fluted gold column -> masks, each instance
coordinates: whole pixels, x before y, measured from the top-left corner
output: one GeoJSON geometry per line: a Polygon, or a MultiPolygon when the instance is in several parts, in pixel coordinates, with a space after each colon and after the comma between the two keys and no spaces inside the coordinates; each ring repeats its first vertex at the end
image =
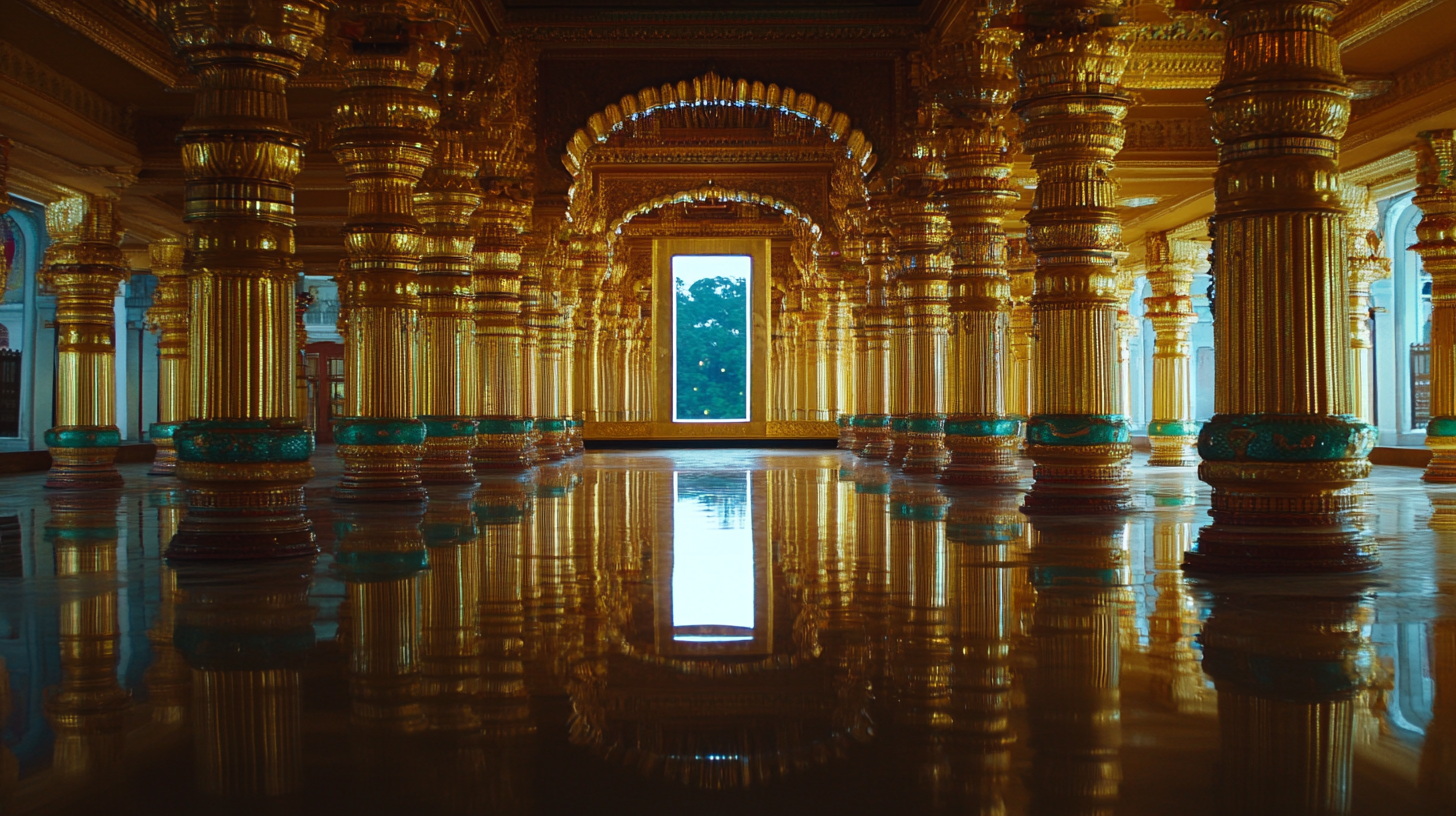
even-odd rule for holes
{"type": "Polygon", "coordinates": [[[1021,37],[1008,29],[988,28],[974,31],[965,42],[943,49],[932,89],[946,114],[945,153],[946,180],[938,195],[945,204],[951,232],[950,334],[947,366],[945,443],[950,457],[942,478],[948,481],[973,484],[1003,484],[1019,478],[1015,461],[1021,422],[1007,413],[1004,375],[1010,305],[1010,279],[1006,270],[1006,242],[1002,221],[1018,196],[1010,184],[1011,164],[1010,143],[1003,126],[1017,87],[1011,57],[1021,37]]]}
{"type": "Polygon", "coordinates": [[[1456,132],[1444,130],[1422,133],[1418,147],[1421,158],[1418,175],[1419,186],[1413,202],[1423,214],[1416,228],[1418,243],[1410,247],[1421,256],[1424,270],[1432,276],[1431,350],[1430,371],[1430,419],[1427,425],[1425,443],[1433,452],[1424,476],[1425,481],[1447,483],[1456,482],[1456,132]]]}
{"type": "Polygon", "coordinates": [[[296,349],[295,358],[295,416],[303,427],[312,432],[317,433],[317,395],[313,401],[309,399],[309,380],[307,370],[307,354],[308,336],[304,314],[316,303],[316,296],[308,291],[295,292],[294,307],[294,324],[296,349]]]}
{"type": "Polygon", "coordinates": [[[478,116],[479,78],[469,55],[461,55],[456,63],[442,67],[436,93],[441,112],[435,132],[433,163],[422,175],[413,195],[414,210],[424,234],[419,262],[419,314],[417,364],[418,414],[426,429],[418,474],[425,484],[469,484],[475,481],[473,461],[480,382],[479,361],[475,346],[475,321],[472,279],[475,235],[470,221],[483,199],[476,177],[481,162],[471,144],[471,129],[478,116]]]}
{"type": "Polygon", "coordinates": [[[1106,519],[1082,523],[1048,520],[1035,525],[1030,571],[1036,596],[1030,632],[1037,666],[1027,677],[1027,703],[1032,759],[1033,813],[1111,813],[1121,793],[1122,759],[1119,619],[1131,579],[1127,555],[1125,525],[1106,519]]]}
{"type": "Polygon", "coordinates": [[[1377,546],[1358,526],[1359,484],[1370,472],[1367,456],[1376,439],[1376,429],[1354,418],[1349,376],[1348,275],[1338,163],[1339,142],[1348,121],[1350,91],[1341,70],[1339,42],[1330,30],[1341,0],[1235,0],[1218,10],[1228,24],[1223,78],[1210,97],[1215,139],[1220,143],[1220,166],[1215,178],[1214,244],[1216,393],[1215,416],[1199,433],[1200,477],[1212,486],[1212,525],[1203,529],[1186,567],[1209,572],[1343,572],[1367,570],[1378,566],[1377,546]]]}
{"type": "Polygon", "coordinates": [[[890,424],[889,396],[891,363],[890,338],[892,316],[889,307],[889,236],[877,230],[865,239],[866,301],[861,313],[861,345],[863,362],[859,369],[856,387],[855,437],[857,453],[866,459],[884,459],[889,456],[892,443],[890,424]]]}
{"type": "Polygon", "coordinates": [[[216,564],[188,564],[178,568],[176,577],[181,595],[174,643],[192,670],[193,747],[196,787],[203,795],[246,802],[296,792],[303,778],[302,691],[301,671],[315,645],[313,623],[316,612],[308,600],[312,563],[303,569],[293,564],[250,569],[245,575],[216,564]]]}
{"type": "Polygon", "coordinates": [[[1371,189],[1367,186],[1358,185],[1342,190],[1350,214],[1346,223],[1349,281],[1349,316],[1351,355],[1350,374],[1353,399],[1353,413],[1360,421],[1373,424],[1375,415],[1374,349],[1371,327],[1371,284],[1391,275],[1391,261],[1385,254],[1379,234],[1380,216],[1371,189]]]}
{"type": "Polygon", "coordinates": [[[51,516],[45,525],[44,538],[54,548],[56,585],[60,600],[58,635],[61,674],[60,687],[48,689],[43,707],[54,736],[53,768],[59,773],[89,781],[120,771],[125,739],[125,717],[132,704],[129,692],[120,684],[117,672],[122,637],[117,567],[118,530],[117,519],[121,496],[117,491],[93,490],[47,498],[51,516]]]}
{"type": "MultiPolygon", "coordinates": [[[[825,287],[805,285],[802,289],[797,325],[799,330],[798,381],[797,392],[800,398],[800,418],[807,421],[825,421],[831,419],[828,404],[828,372],[826,356],[827,345],[828,291],[825,287]]],[[[813,283],[823,283],[821,278],[813,283]]]]}
{"type": "Polygon", "coordinates": [[[540,431],[539,452],[545,459],[558,460],[570,454],[567,366],[569,348],[567,339],[570,332],[567,308],[563,302],[562,291],[573,277],[565,268],[566,260],[562,251],[557,250],[542,259],[541,274],[536,303],[529,318],[536,328],[538,338],[536,394],[537,398],[535,426],[540,431]]]}
{"type": "Polygon", "coordinates": [[[176,451],[172,437],[180,424],[190,418],[189,305],[187,275],[183,267],[185,245],[176,239],[163,239],[150,245],[151,273],[158,280],[146,318],[147,327],[158,334],[158,422],[151,424],[148,435],[158,450],[149,475],[169,476],[176,473],[176,451]]]}
{"type": "MultiPolygon", "coordinates": [[[[482,383],[481,404],[474,458],[477,469],[526,467],[533,463],[530,439],[533,428],[531,404],[535,388],[535,336],[527,343],[527,316],[522,289],[522,249],[530,214],[530,200],[517,198],[510,183],[518,180],[494,175],[477,221],[475,289],[477,315],[476,340],[479,348],[482,383]]],[[[508,172],[504,166],[496,165],[494,173],[508,172]]]]}
{"type": "Polygon", "coordinates": [[[439,67],[444,43],[455,27],[449,7],[427,0],[403,0],[382,12],[363,2],[344,6],[339,23],[340,67],[345,86],[335,99],[332,151],[350,183],[349,214],[345,227],[347,256],[338,273],[341,312],[340,329],[344,339],[345,395],[344,416],[335,423],[335,441],[345,469],[334,498],[355,501],[421,501],[426,497],[420,481],[420,462],[426,427],[418,418],[416,339],[420,305],[418,272],[422,231],[413,211],[413,191],[433,156],[432,129],[441,111],[426,87],[439,67]]]}
{"type": "Polygon", "coordinates": [[[1302,598],[1243,596],[1231,592],[1216,594],[1200,640],[1204,647],[1204,670],[1215,680],[1221,746],[1217,786],[1223,811],[1255,815],[1334,816],[1350,812],[1354,762],[1353,725],[1358,696],[1370,685],[1370,662],[1361,654],[1369,645],[1361,630],[1370,621],[1369,599],[1357,597],[1302,598]]]}
{"type": "MultiPolygon", "coordinates": [[[[1025,420],[1035,412],[1034,388],[1036,381],[1034,369],[1035,353],[1034,322],[1031,301],[1035,286],[1035,257],[1023,237],[1008,240],[1007,253],[1007,268],[1009,273],[1011,306],[1007,332],[1008,341],[1007,362],[1006,412],[1008,417],[1025,420]]],[[[1022,443],[1024,447],[1024,421],[1022,443]]]]}
{"type": "Polygon", "coordinates": [[[520,291],[521,352],[521,410],[524,417],[530,421],[526,431],[525,451],[522,458],[528,466],[548,459],[547,452],[541,449],[542,434],[539,424],[542,417],[543,396],[541,387],[543,364],[541,354],[542,316],[540,311],[542,272],[544,249],[539,240],[530,242],[522,249],[520,291]]]}
{"type": "Polygon", "coordinates": [[[1148,271],[1147,276],[1152,295],[1144,299],[1145,312],[1155,331],[1152,379],[1153,407],[1148,426],[1148,435],[1152,451],[1148,464],[1152,466],[1190,466],[1198,463],[1196,448],[1198,423],[1194,422],[1191,383],[1191,327],[1197,320],[1190,295],[1191,284],[1204,249],[1201,244],[1156,232],[1148,238],[1146,253],[1148,271]]]}
{"type": "Polygon", "coordinates": [[[844,257],[842,244],[830,236],[820,240],[820,268],[825,284],[823,300],[825,318],[823,326],[822,355],[825,419],[835,422],[840,428],[845,428],[849,414],[853,407],[853,350],[851,336],[850,303],[845,289],[853,272],[851,261],[844,257]]]}
{"type": "Polygon", "coordinates": [[[89,489],[121,486],[122,478],[113,465],[121,436],[116,421],[115,299],[130,273],[119,246],[122,236],[115,198],[78,194],[48,205],[45,213],[50,242],[39,278],[44,289],[56,296],[57,359],[56,363],[55,424],[44,436],[53,462],[44,486],[55,489],[89,489]]]}
{"type": "MultiPolygon", "coordinates": [[[[604,333],[604,288],[608,272],[608,260],[604,238],[595,238],[581,241],[579,251],[582,261],[578,278],[575,284],[578,305],[574,312],[574,409],[572,415],[574,421],[599,421],[604,402],[603,383],[604,350],[602,344],[604,333]]],[[[580,430],[579,426],[572,426],[572,441],[574,446],[580,430]]]]}
{"type": "MultiPolygon", "coordinates": [[[[1117,255],[1123,249],[1111,170],[1124,141],[1124,120],[1131,100],[1119,88],[1130,45],[1129,34],[1119,26],[1102,24],[1116,16],[1119,3],[1092,3],[1084,15],[1045,27],[1033,26],[1030,41],[1018,57],[1022,97],[1016,106],[1023,120],[1022,145],[1038,175],[1038,185],[1026,220],[1028,244],[1037,256],[1036,284],[1031,303],[1038,327],[1035,368],[1037,401],[1027,427],[1027,452],[1035,463],[1035,483],[1024,504],[1028,513],[1113,513],[1129,507],[1128,481],[1131,446],[1125,406],[1119,401],[1117,255]]],[[[1033,2],[1027,13],[1056,15],[1062,4],[1033,2]]]]}
{"type": "Polygon", "coordinates": [[[313,555],[316,550],[311,522],[303,515],[303,486],[312,476],[313,434],[297,420],[295,298],[293,181],[302,168],[302,137],[289,126],[285,92],[288,82],[297,76],[323,30],[328,3],[317,0],[167,0],[162,12],[175,48],[186,61],[199,86],[192,116],[180,134],[185,181],[184,219],[189,223],[190,415],[173,437],[189,509],[166,553],[172,559],[243,558],[313,555]]]}
{"type": "Polygon", "coordinates": [[[897,170],[889,211],[899,262],[895,279],[901,294],[900,310],[905,322],[902,378],[905,452],[899,466],[907,472],[936,473],[944,467],[947,458],[945,443],[947,348],[949,329],[949,298],[950,259],[940,253],[950,236],[949,225],[935,194],[945,176],[940,156],[935,152],[931,105],[923,104],[907,158],[897,170]]]}

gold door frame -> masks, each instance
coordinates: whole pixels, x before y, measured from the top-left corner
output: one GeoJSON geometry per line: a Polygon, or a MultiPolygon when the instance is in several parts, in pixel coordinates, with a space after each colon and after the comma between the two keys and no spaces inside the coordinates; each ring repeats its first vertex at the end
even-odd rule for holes
{"type": "Polygon", "coordinates": [[[661,438],[686,437],[762,437],[766,434],[769,380],[769,365],[755,365],[756,355],[769,353],[770,347],[771,238],[660,238],[653,241],[653,361],[657,385],[653,417],[653,436],[661,438]],[[672,377],[673,373],[673,315],[671,258],[681,255],[719,255],[748,256],[751,260],[750,290],[749,387],[749,422],[674,422],[672,377]]]}

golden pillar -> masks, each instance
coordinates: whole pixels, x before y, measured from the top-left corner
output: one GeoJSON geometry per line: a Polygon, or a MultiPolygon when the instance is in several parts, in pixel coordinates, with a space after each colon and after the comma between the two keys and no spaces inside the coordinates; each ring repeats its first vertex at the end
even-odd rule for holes
{"type": "Polygon", "coordinates": [[[344,416],[335,423],[336,451],[344,463],[344,474],[334,494],[337,499],[359,501],[423,501],[419,466],[427,427],[417,418],[418,396],[415,381],[422,229],[412,206],[415,187],[433,158],[432,129],[441,112],[432,95],[425,90],[439,66],[445,41],[456,28],[447,7],[428,0],[406,0],[380,12],[363,3],[347,5],[339,21],[340,67],[345,86],[335,99],[332,152],[350,182],[349,213],[345,227],[346,257],[337,276],[341,303],[340,330],[344,338],[345,396],[344,416]]]}
{"type": "MultiPolygon", "coordinates": [[[[1027,221],[1027,241],[1037,258],[1036,281],[1031,303],[1038,330],[1035,366],[1037,401],[1027,427],[1027,452],[1035,463],[1035,483],[1024,504],[1028,512],[1085,514],[1123,511],[1130,505],[1128,485],[1131,444],[1125,406],[1119,401],[1117,259],[1123,248],[1111,170],[1124,141],[1124,120],[1131,100],[1119,88],[1130,45],[1128,33],[1114,23],[1118,5],[1102,3],[1077,20],[1058,18],[1061,24],[1033,28],[1031,41],[1020,54],[1022,142],[1039,179],[1027,221]]],[[[1048,3],[1027,9],[1050,14],[1062,6],[1048,3]]]]}
{"type": "Polygon", "coordinates": [[[541,449],[542,434],[539,424],[542,414],[543,397],[541,387],[543,364],[541,355],[542,317],[540,310],[543,256],[544,249],[538,240],[527,244],[522,250],[520,292],[521,352],[520,362],[521,378],[521,411],[528,421],[523,459],[525,464],[532,465],[547,459],[547,452],[541,449]]]}
{"type": "Polygon", "coordinates": [[[1229,24],[1223,78],[1210,97],[1214,134],[1220,145],[1220,165],[1215,178],[1214,244],[1216,388],[1214,417],[1199,434],[1200,477],[1212,486],[1212,525],[1203,529],[1186,567],[1207,572],[1362,571],[1378,566],[1377,549],[1358,524],[1359,483],[1369,474],[1368,453],[1376,441],[1375,429],[1352,416],[1344,212],[1339,197],[1338,145],[1348,120],[1350,91],[1341,70],[1339,43],[1330,30],[1340,0],[1236,0],[1218,10],[1229,24]]]}
{"type": "Polygon", "coordinates": [[[188,283],[184,263],[185,245],[176,239],[163,239],[150,245],[151,271],[158,281],[153,294],[153,302],[146,315],[147,327],[158,334],[158,421],[150,426],[149,436],[158,449],[149,475],[169,476],[176,473],[176,452],[173,437],[180,424],[190,418],[189,313],[188,283]]]}
{"type": "Polygon", "coordinates": [[[1200,243],[1157,233],[1148,237],[1146,255],[1151,295],[1144,299],[1145,312],[1155,331],[1152,379],[1153,409],[1147,429],[1152,452],[1148,464],[1152,466],[1190,466],[1198,463],[1196,448],[1198,425],[1194,420],[1191,382],[1191,327],[1197,320],[1190,294],[1192,281],[1205,250],[1200,243]]]}
{"type": "Polygon", "coordinates": [[[1016,457],[1021,421],[1007,414],[1004,376],[1010,303],[1010,281],[1006,268],[1006,239],[1001,222],[1019,195],[1011,188],[1010,142],[1003,126],[1017,87],[1011,57],[1021,37],[1006,29],[987,28],[975,32],[964,42],[945,49],[932,90],[946,114],[945,151],[945,181],[938,195],[944,203],[951,231],[950,333],[947,368],[945,442],[950,458],[941,478],[958,483],[999,484],[1017,481],[1016,457]]]}
{"type": "Polygon", "coordinates": [[[820,269],[825,285],[823,296],[824,314],[822,356],[825,419],[836,422],[842,440],[847,432],[849,415],[853,408],[854,375],[851,306],[846,289],[856,272],[852,261],[844,256],[844,245],[830,237],[820,241],[820,269]]]}
{"type": "Polygon", "coordinates": [[[825,353],[827,348],[828,289],[821,286],[824,282],[816,269],[811,285],[805,284],[801,289],[797,324],[799,341],[798,352],[798,392],[800,399],[800,418],[809,421],[821,421],[832,420],[828,405],[828,371],[825,353]]]}
{"type": "Polygon", "coordinates": [[[899,465],[906,472],[935,473],[943,468],[947,458],[945,443],[947,348],[950,321],[949,306],[950,259],[941,253],[950,236],[949,224],[935,195],[945,175],[935,148],[931,105],[923,104],[908,156],[897,170],[889,212],[899,260],[896,279],[901,295],[900,309],[905,323],[901,370],[895,385],[903,394],[905,454],[899,465]]]}
{"type": "Polygon", "coordinates": [[[1213,678],[1218,697],[1220,749],[1218,788],[1225,812],[1323,816],[1350,813],[1355,746],[1354,725],[1358,699],[1370,685],[1369,644],[1361,631],[1371,618],[1370,600],[1358,597],[1301,598],[1242,596],[1231,592],[1216,594],[1200,640],[1204,647],[1203,669],[1213,678]]]}
{"type": "Polygon", "coordinates": [[[1007,417],[1025,420],[1035,412],[1034,390],[1036,378],[1033,366],[1036,356],[1034,352],[1035,343],[1034,318],[1031,306],[1035,285],[1035,258],[1023,237],[1008,240],[1007,255],[1007,268],[1009,273],[1011,306],[1007,331],[1008,345],[1006,370],[1007,384],[1005,392],[1007,417]]]}
{"type": "Polygon", "coordinates": [[[303,486],[312,476],[313,433],[297,421],[295,291],[293,181],[302,168],[302,137],[289,126],[284,89],[302,68],[324,26],[328,3],[312,0],[284,3],[273,0],[169,0],[163,7],[172,41],[199,83],[193,115],[181,132],[182,161],[186,182],[184,218],[189,223],[190,391],[189,417],[173,436],[189,509],[166,553],[172,559],[243,558],[313,555],[316,550],[311,522],[303,515],[303,486]]]}
{"type": "Polygon", "coordinates": [[[39,282],[56,297],[57,349],[55,407],[56,425],[44,435],[53,462],[44,486],[55,489],[90,489],[121,486],[123,479],[113,466],[120,435],[116,423],[115,299],[130,273],[119,246],[122,235],[115,198],[78,194],[48,205],[45,214],[50,241],[39,282]]]}
{"type": "Polygon", "coordinates": [[[475,256],[476,338],[482,379],[481,404],[474,458],[477,469],[528,467],[534,462],[530,439],[533,430],[532,407],[536,380],[536,335],[526,324],[529,318],[523,291],[522,252],[532,202],[521,194],[515,164],[488,162],[482,174],[491,173],[486,195],[477,217],[475,256]]]}
{"type": "Polygon", "coordinates": [[[889,237],[882,232],[876,230],[865,239],[866,300],[861,312],[861,331],[860,346],[863,363],[859,366],[856,387],[855,441],[859,455],[868,459],[886,459],[889,455],[892,444],[888,398],[891,387],[891,365],[890,338],[892,317],[889,300],[889,237]]]}
{"type": "Polygon", "coordinates": [[[46,690],[44,712],[54,734],[53,768],[61,774],[91,780],[120,771],[125,739],[125,718],[132,704],[129,692],[120,684],[117,671],[122,639],[117,568],[119,491],[93,490],[47,498],[52,517],[45,524],[44,539],[53,546],[59,603],[58,639],[61,675],[60,687],[46,690]]]}
{"type": "Polygon", "coordinates": [[[1420,255],[1425,271],[1432,276],[1430,396],[1430,419],[1426,428],[1426,444],[1432,451],[1432,458],[1423,477],[1427,482],[1456,482],[1456,132],[1446,130],[1422,133],[1418,145],[1420,158],[1417,193],[1413,202],[1423,214],[1416,228],[1418,243],[1410,248],[1420,255]]]}
{"type": "Polygon", "coordinates": [[[181,594],[174,642],[192,671],[193,747],[197,790],[206,796],[245,801],[288,794],[297,791],[303,776],[302,670],[315,646],[313,623],[316,611],[308,601],[312,562],[305,567],[277,565],[240,575],[223,566],[191,564],[179,567],[176,577],[181,594]]]}
{"type": "MultiPolygon", "coordinates": [[[[604,351],[603,346],[605,285],[609,271],[605,239],[593,238],[580,242],[581,267],[575,284],[577,305],[573,313],[574,324],[573,421],[600,421],[604,402],[603,383],[604,351]]],[[[572,425],[572,439],[573,447],[579,435],[580,425],[572,425]]]]}
{"type": "Polygon", "coordinates": [[[1106,519],[1089,523],[1055,522],[1037,523],[1030,559],[1031,577],[1036,593],[1030,633],[1037,667],[1027,677],[1027,703],[1032,759],[1033,813],[1111,813],[1120,796],[1122,760],[1119,618],[1131,581],[1124,525],[1106,519]]]}
{"type": "Polygon", "coordinates": [[[569,417],[569,400],[570,310],[561,293],[575,280],[567,266],[570,262],[559,246],[542,259],[540,283],[536,291],[537,298],[529,319],[534,324],[538,337],[536,394],[537,398],[535,426],[540,431],[539,452],[544,459],[558,460],[570,454],[569,417]]]}
{"type": "Polygon", "coordinates": [[[1380,217],[1371,189],[1361,185],[1342,191],[1347,197],[1349,215],[1346,225],[1348,246],[1349,280],[1349,324],[1351,351],[1350,377],[1354,404],[1353,413],[1360,421],[1373,424],[1375,412],[1374,350],[1371,326],[1371,284],[1391,275],[1391,261],[1385,254],[1378,232],[1380,217]]]}
{"type": "Polygon", "coordinates": [[[315,433],[317,429],[317,395],[311,400],[309,394],[309,380],[307,368],[307,353],[308,337],[305,319],[305,314],[316,301],[316,296],[309,292],[295,292],[294,308],[295,320],[294,324],[296,349],[295,380],[295,414],[302,426],[315,433]]]}
{"type": "Polygon", "coordinates": [[[414,210],[423,231],[419,269],[418,378],[419,419],[426,429],[418,474],[425,484],[470,484],[475,482],[473,461],[480,382],[475,344],[475,322],[472,273],[475,236],[471,220],[483,198],[476,176],[481,164],[470,143],[472,126],[478,117],[478,77],[467,55],[461,55],[456,63],[441,68],[436,93],[440,106],[440,121],[436,128],[433,162],[420,178],[413,196],[414,210]]]}

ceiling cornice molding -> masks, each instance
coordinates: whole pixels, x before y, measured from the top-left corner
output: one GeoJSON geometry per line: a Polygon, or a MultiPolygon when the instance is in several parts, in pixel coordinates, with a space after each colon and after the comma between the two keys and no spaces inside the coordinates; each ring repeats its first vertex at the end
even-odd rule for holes
{"type": "Polygon", "coordinates": [[[1369,42],[1396,27],[1444,2],[1444,0],[1358,0],[1345,9],[1334,22],[1333,33],[1340,43],[1342,50],[1347,50],[1369,42]]]}
{"type": "Polygon", "coordinates": [[[171,88],[188,85],[189,76],[173,53],[169,42],[160,30],[134,17],[119,5],[108,2],[96,3],[82,3],[75,0],[24,0],[32,7],[92,40],[103,48],[171,88]]]}

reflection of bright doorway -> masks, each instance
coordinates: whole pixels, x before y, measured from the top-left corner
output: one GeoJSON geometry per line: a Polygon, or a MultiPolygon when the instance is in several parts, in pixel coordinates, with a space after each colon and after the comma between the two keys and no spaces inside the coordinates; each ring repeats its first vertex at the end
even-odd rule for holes
{"type": "Polygon", "coordinates": [[[747,422],[750,418],[750,367],[752,316],[752,258],[745,255],[676,255],[671,258],[672,299],[673,397],[672,418],[674,422],[747,422]]]}
{"type": "Polygon", "coordinates": [[[657,647],[662,654],[690,655],[765,654],[772,650],[769,563],[766,537],[755,533],[752,473],[742,470],[721,472],[674,472],[672,484],[671,535],[660,557],[657,584],[657,647]]]}

